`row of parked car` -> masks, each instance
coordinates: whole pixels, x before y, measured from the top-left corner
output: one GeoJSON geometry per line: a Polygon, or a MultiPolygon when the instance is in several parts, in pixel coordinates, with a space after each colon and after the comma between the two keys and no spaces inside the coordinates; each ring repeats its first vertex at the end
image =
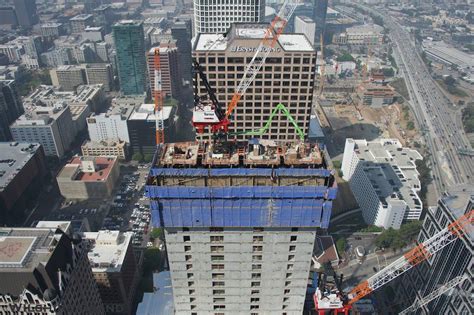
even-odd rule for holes
{"type": "Polygon", "coordinates": [[[133,231],[134,235],[132,240],[133,244],[137,246],[141,246],[144,236],[147,235],[149,227],[151,216],[150,210],[148,205],[141,205],[138,203],[136,203],[130,218],[129,230],[133,231]]]}

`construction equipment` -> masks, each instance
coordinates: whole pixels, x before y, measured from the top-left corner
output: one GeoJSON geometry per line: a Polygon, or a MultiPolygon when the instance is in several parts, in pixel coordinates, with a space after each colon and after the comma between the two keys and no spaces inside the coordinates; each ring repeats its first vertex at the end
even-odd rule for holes
{"type": "Polygon", "coordinates": [[[332,308],[330,304],[323,304],[328,306],[324,308],[320,307],[328,297],[324,296],[317,290],[314,296],[315,305],[319,314],[324,314],[328,311],[334,311],[348,313],[353,304],[412,268],[422,262],[431,257],[446,246],[450,244],[467,233],[472,232],[472,224],[474,220],[474,209],[454,221],[446,227],[422,243],[419,244],[403,256],[378,272],[367,280],[357,286],[347,295],[348,301],[344,303],[342,308],[334,303],[332,308]]]}
{"type": "Polygon", "coordinates": [[[206,127],[210,127],[213,134],[220,132],[227,133],[230,120],[230,116],[247,89],[254,80],[276,43],[280,35],[283,31],[298,4],[301,0],[286,0],[283,4],[279,12],[266,30],[264,36],[257,49],[250,63],[246,66],[244,74],[238,86],[235,91],[231,100],[227,107],[224,116],[220,115],[223,109],[218,102],[214,104],[201,104],[194,107],[192,123],[199,133],[202,133],[206,127]]]}
{"type": "Polygon", "coordinates": [[[303,132],[299,127],[297,123],[291,115],[287,108],[281,103],[279,103],[274,109],[271,114],[269,118],[266,122],[264,126],[264,127],[251,131],[242,132],[230,133],[230,135],[241,135],[260,136],[264,134],[270,127],[273,119],[277,113],[278,112],[282,112],[295,128],[296,131],[301,141],[304,141],[305,136],[303,132]]]}
{"type": "Polygon", "coordinates": [[[154,85],[153,89],[154,103],[154,110],[156,129],[156,145],[164,144],[164,132],[163,109],[162,79],[160,60],[160,50],[157,46],[154,50],[153,60],[154,68],[154,85]]]}
{"type": "Polygon", "coordinates": [[[462,283],[463,281],[468,279],[468,275],[462,275],[464,276],[459,276],[452,279],[443,285],[433,291],[421,299],[416,301],[409,307],[398,314],[400,315],[408,314],[413,313],[418,309],[422,307],[454,287],[462,283]]]}

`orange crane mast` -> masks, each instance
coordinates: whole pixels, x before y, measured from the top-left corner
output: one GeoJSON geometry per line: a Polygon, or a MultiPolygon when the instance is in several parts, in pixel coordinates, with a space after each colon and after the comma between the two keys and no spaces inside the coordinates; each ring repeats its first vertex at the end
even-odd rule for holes
{"type": "Polygon", "coordinates": [[[155,47],[153,58],[154,72],[154,84],[153,88],[154,104],[154,110],[156,129],[156,144],[157,146],[164,143],[164,133],[163,110],[163,104],[162,81],[161,71],[160,56],[160,52],[159,47],[155,47]]]}

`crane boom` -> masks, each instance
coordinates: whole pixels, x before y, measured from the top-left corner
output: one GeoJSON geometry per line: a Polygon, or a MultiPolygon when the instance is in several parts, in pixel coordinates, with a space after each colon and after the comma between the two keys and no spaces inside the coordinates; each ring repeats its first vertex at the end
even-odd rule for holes
{"type": "Polygon", "coordinates": [[[349,294],[349,300],[348,304],[351,305],[392,280],[430,257],[463,235],[471,229],[474,218],[474,209],[467,213],[422,243],[418,245],[410,251],[371,277],[354,288],[349,294]]]}
{"type": "Polygon", "coordinates": [[[416,301],[410,306],[401,312],[400,311],[399,315],[403,315],[415,312],[418,309],[429,303],[433,300],[464,281],[468,279],[468,275],[464,275],[453,278],[449,281],[443,285],[433,291],[421,299],[416,301]]]}
{"type": "Polygon", "coordinates": [[[163,103],[162,84],[162,80],[160,58],[160,50],[158,46],[154,50],[153,60],[154,68],[154,85],[153,89],[154,99],[154,109],[156,133],[156,145],[163,144],[164,142],[164,133],[163,110],[163,103]]]}

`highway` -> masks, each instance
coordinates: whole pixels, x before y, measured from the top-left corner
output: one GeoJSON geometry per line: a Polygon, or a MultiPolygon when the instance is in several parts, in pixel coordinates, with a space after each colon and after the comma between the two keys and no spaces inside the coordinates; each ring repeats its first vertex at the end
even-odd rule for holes
{"type": "MultiPolygon", "coordinates": [[[[423,132],[427,146],[431,153],[430,159],[434,182],[438,196],[450,185],[465,183],[473,183],[474,175],[474,157],[466,155],[459,154],[458,149],[473,150],[462,126],[462,122],[459,118],[459,113],[453,110],[453,105],[433,79],[417,50],[408,33],[391,17],[383,14],[385,27],[389,28],[392,41],[394,45],[394,56],[399,67],[400,73],[405,79],[410,96],[410,101],[418,126],[423,132]]],[[[380,11],[376,11],[364,6],[364,8],[376,14],[381,15],[380,11]]]]}

